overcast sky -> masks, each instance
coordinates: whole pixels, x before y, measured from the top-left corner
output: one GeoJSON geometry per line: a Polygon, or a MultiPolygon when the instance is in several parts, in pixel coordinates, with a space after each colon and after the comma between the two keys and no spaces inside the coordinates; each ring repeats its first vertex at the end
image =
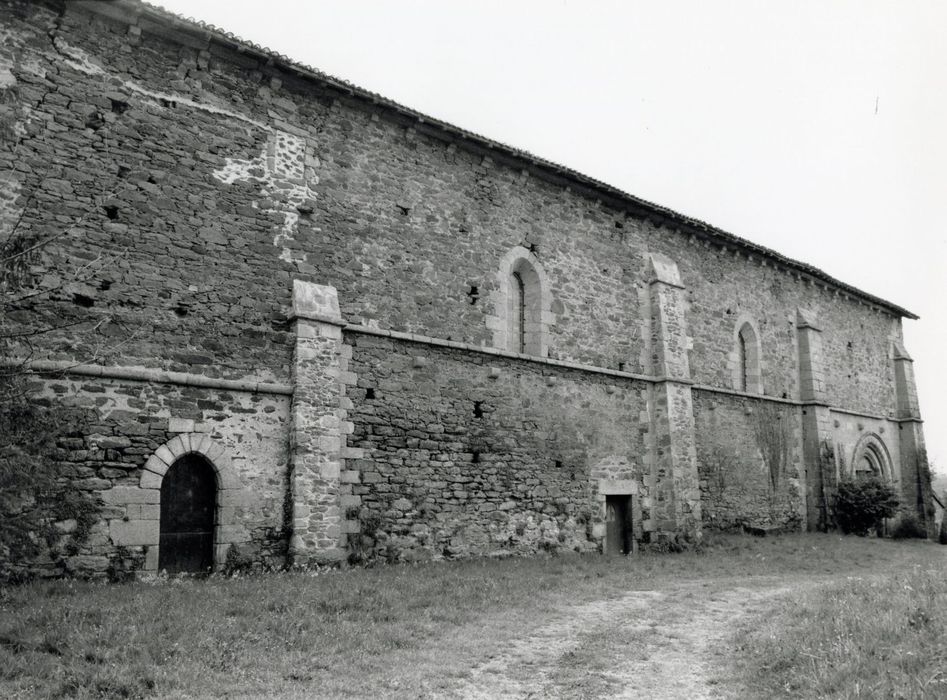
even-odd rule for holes
{"type": "Polygon", "coordinates": [[[161,0],[156,4],[204,21],[433,116],[541,156],[814,265],[839,279],[919,313],[921,321],[904,321],[906,346],[914,358],[928,448],[941,473],[947,472],[947,363],[941,357],[947,347],[947,60],[947,2],[830,0],[782,2],[735,1],[485,0],[467,1],[377,0],[161,0]]]}

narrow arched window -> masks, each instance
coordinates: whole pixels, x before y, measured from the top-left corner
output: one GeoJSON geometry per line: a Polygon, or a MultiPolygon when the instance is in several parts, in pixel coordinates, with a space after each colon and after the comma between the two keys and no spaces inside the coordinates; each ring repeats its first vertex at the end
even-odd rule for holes
{"type": "Polygon", "coordinates": [[[740,326],[736,339],[736,354],[734,370],[734,386],[737,390],[755,394],[762,393],[762,382],[760,362],[760,350],[758,334],[750,322],[745,322],[740,326]]]}
{"type": "Polygon", "coordinates": [[[521,246],[515,246],[501,260],[497,275],[497,291],[491,295],[495,302],[495,315],[486,317],[488,325],[493,331],[493,342],[495,347],[513,352],[543,357],[548,356],[547,338],[549,327],[556,322],[550,307],[551,295],[547,278],[540,262],[534,253],[521,246]]]}
{"type": "Polygon", "coordinates": [[[517,352],[526,353],[526,288],[523,279],[519,272],[512,272],[513,284],[511,285],[512,303],[512,331],[511,335],[513,342],[513,349],[517,352]]]}
{"type": "Polygon", "coordinates": [[[738,389],[742,391],[747,391],[748,383],[748,372],[747,349],[746,339],[741,332],[738,337],[739,371],[739,376],[738,389]]]}

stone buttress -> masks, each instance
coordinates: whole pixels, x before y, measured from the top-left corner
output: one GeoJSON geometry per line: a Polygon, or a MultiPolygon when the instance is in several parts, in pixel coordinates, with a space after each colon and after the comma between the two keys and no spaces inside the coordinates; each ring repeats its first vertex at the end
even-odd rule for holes
{"type": "Polygon", "coordinates": [[[689,343],[685,313],[684,289],[676,263],[663,255],[652,253],[649,258],[650,354],[653,375],[656,379],[651,388],[651,433],[653,437],[651,478],[654,482],[652,515],[655,535],[673,536],[676,532],[686,537],[699,537],[701,518],[699,485],[697,469],[692,389],[688,352],[689,343]]]}
{"type": "Polygon", "coordinates": [[[901,468],[901,498],[905,510],[913,509],[933,537],[933,507],[929,477],[927,473],[929,468],[916,389],[912,359],[900,341],[894,343],[893,354],[896,400],[897,404],[896,415],[899,431],[900,460],[901,468]]]}
{"type": "Polygon", "coordinates": [[[289,552],[292,563],[301,565],[336,562],[344,557],[343,515],[340,506],[340,476],[347,423],[343,403],[344,388],[347,380],[345,347],[342,338],[342,322],[335,288],[295,280],[293,290],[293,315],[296,337],[293,359],[293,392],[291,415],[290,449],[291,453],[290,484],[292,533],[290,538],[289,552]]]}
{"type": "Polygon", "coordinates": [[[802,431],[804,466],[806,473],[806,488],[805,492],[808,529],[826,530],[829,526],[830,508],[836,484],[834,465],[831,413],[826,395],[822,332],[814,313],[798,308],[796,320],[799,360],[799,374],[800,400],[802,404],[802,431]]]}

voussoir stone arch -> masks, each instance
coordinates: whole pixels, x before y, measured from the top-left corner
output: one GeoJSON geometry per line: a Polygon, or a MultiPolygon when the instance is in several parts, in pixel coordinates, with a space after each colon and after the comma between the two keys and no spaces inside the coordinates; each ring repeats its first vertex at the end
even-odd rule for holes
{"type": "Polygon", "coordinates": [[[874,433],[868,433],[859,440],[852,453],[852,458],[848,470],[848,476],[855,478],[860,464],[865,459],[871,466],[873,471],[877,472],[877,476],[890,483],[894,480],[894,475],[891,457],[886,445],[880,436],[874,433]]]}
{"type": "MultiPolygon", "coordinates": [[[[215,473],[217,490],[214,535],[214,562],[217,567],[225,562],[230,545],[249,540],[247,534],[235,519],[236,506],[243,505],[244,500],[243,494],[244,490],[226,447],[209,435],[198,433],[181,433],[156,449],[144,465],[139,482],[139,488],[157,495],[150,502],[160,506],[160,496],[163,479],[172,465],[186,455],[199,455],[209,464],[215,473]]],[[[141,543],[149,547],[145,569],[157,569],[160,529],[156,521],[152,541],[141,543]]]]}
{"type": "Polygon", "coordinates": [[[552,298],[550,283],[541,263],[535,255],[523,246],[515,246],[502,257],[497,268],[497,291],[492,295],[494,314],[487,317],[487,324],[493,333],[493,346],[502,349],[542,357],[548,356],[548,335],[550,327],[555,324],[556,316],[551,310],[552,298]]]}

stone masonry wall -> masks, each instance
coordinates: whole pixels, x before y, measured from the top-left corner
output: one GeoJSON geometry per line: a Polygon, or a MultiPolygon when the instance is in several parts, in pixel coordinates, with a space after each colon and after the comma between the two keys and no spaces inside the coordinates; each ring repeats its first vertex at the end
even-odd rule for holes
{"type": "MultiPolygon", "coordinates": [[[[322,495],[315,511],[299,498],[290,520],[300,526],[295,545],[319,548],[337,539],[358,557],[419,558],[555,547],[586,549],[600,546],[604,501],[597,480],[632,480],[641,485],[633,506],[642,533],[666,533],[687,523],[759,518],[759,481],[749,479],[745,493],[731,499],[707,492],[706,458],[717,435],[733,433],[748,465],[756,459],[738,399],[724,399],[712,410],[698,385],[733,388],[737,323],[750,318],[760,334],[763,393],[800,399],[797,308],[817,315],[823,329],[825,404],[884,417],[897,410],[890,347],[901,338],[900,319],[745,253],[734,252],[585,196],[570,184],[467,140],[455,143],[388,108],[226,46],[203,32],[137,17],[118,5],[0,0],[0,233],[50,241],[30,258],[34,287],[7,319],[25,330],[54,327],[37,338],[36,359],[159,369],[248,382],[313,383],[298,394],[295,435],[290,441],[288,397],[97,380],[60,382],[45,393],[99,410],[102,392],[128,392],[121,421],[89,427],[88,436],[107,435],[127,452],[101,453],[92,437],[76,438],[77,464],[104,495],[135,479],[101,470],[147,464],[148,453],[175,436],[171,420],[194,420],[227,446],[254,495],[232,507],[233,531],[273,562],[284,556],[287,483],[290,444],[311,450],[295,475],[318,475],[322,495]],[[660,392],[645,382],[347,332],[338,354],[340,385],[358,381],[339,405],[305,406],[309,397],[336,396],[321,384],[336,368],[305,369],[319,354],[293,321],[293,282],[310,282],[339,292],[332,342],[348,323],[488,346],[498,314],[501,261],[518,245],[529,251],[544,273],[548,357],[641,374],[676,376],[660,392]],[[654,295],[651,270],[656,257],[679,270],[672,309],[654,295]],[[657,372],[653,335],[669,324],[674,361],[657,372]],[[305,435],[315,414],[336,436],[305,435]],[[695,451],[703,496],[711,502],[701,516],[693,465],[695,451]],[[670,432],[647,434],[652,421],[670,432]]],[[[99,570],[120,544],[146,559],[146,546],[117,536],[131,503],[115,505],[85,554],[99,570]]],[[[797,505],[789,495],[779,517],[788,524],[797,505]]],[[[303,492],[317,481],[298,479],[303,492]]]]}
{"type": "MultiPolygon", "coordinates": [[[[50,303],[34,302],[20,314],[25,324],[52,317],[101,323],[100,333],[113,337],[136,336],[122,350],[123,361],[220,376],[286,380],[290,372],[292,340],[287,321],[292,277],[337,287],[344,320],[479,344],[492,341],[488,326],[499,260],[515,245],[532,249],[549,278],[555,324],[550,326],[549,356],[631,371],[646,371],[644,295],[648,251],[662,252],[678,263],[689,298],[688,323],[693,341],[691,364],[697,382],[731,387],[735,320],[744,313],[757,321],[762,337],[763,385],[768,395],[797,395],[792,318],[797,306],[814,306],[825,323],[830,402],[858,410],[885,413],[892,402],[886,346],[901,333],[897,320],[775,269],[633,217],[517,169],[432,138],[393,121],[383,112],[214,45],[201,47],[193,40],[70,9],[61,17],[15,3],[5,20],[14,58],[6,58],[21,108],[16,127],[22,135],[14,168],[29,230],[50,235],[71,224],[75,230],[47,254],[40,282],[54,289],[50,303]],[[92,261],[94,272],[78,282],[66,279],[75,260],[92,261]]],[[[50,348],[54,357],[88,355],[95,351],[89,336],[64,330],[50,348]]]]}
{"type": "Polygon", "coordinates": [[[805,518],[804,495],[804,474],[801,451],[801,428],[797,407],[701,391],[694,391],[694,407],[703,522],[705,526],[728,529],[733,527],[771,525],[790,531],[798,530],[805,518]],[[759,419],[772,417],[770,413],[760,414],[770,406],[787,424],[786,428],[790,446],[789,460],[774,498],[770,486],[770,472],[762,457],[757,433],[759,419]]]}
{"type": "Polygon", "coordinates": [[[347,392],[355,407],[348,414],[355,427],[348,444],[364,453],[361,459],[349,460],[349,471],[343,474],[343,504],[351,521],[359,521],[361,533],[352,535],[349,546],[359,557],[404,560],[564,548],[585,551],[598,547],[603,535],[604,499],[598,499],[598,479],[634,480],[640,483],[641,520],[651,520],[652,490],[645,465],[648,461],[647,386],[639,382],[373,336],[346,334],[353,351],[349,366],[359,379],[347,392]]]}
{"type": "Polygon", "coordinates": [[[180,435],[206,435],[220,445],[235,478],[233,483],[226,483],[227,501],[218,500],[217,523],[226,522],[229,529],[223,539],[240,545],[242,554],[250,560],[277,567],[284,563],[287,543],[284,508],[287,489],[288,397],[95,378],[53,378],[34,381],[30,389],[38,405],[82,409],[87,418],[70,435],[60,439],[55,455],[62,477],[70,480],[76,488],[91,492],[102,505],[101,518],[80,551],[60,561],[42,560],[29,566],[36,573],[102,576],[110,567],[117,570],[155,569],[157,564],[145,543],[156,543],[160,501],[156,490],[140,488],[146,462],[159,448],[180,435]]]}

